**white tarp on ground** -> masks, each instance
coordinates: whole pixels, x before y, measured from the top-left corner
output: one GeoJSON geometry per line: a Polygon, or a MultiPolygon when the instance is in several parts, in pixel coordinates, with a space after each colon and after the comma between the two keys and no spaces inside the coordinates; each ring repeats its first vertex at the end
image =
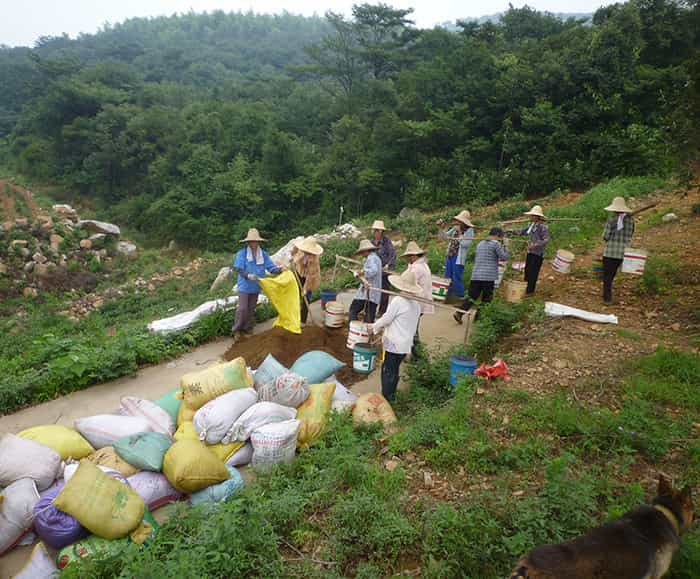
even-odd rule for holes
{"type": "Polygon", "coordinates": [[[605,323],[618,324],[618,320],[617,316],[611,314],[609,315],[596,313],[567,306],[562,304],[551,302],[545,302],[545,313],[550,316],[557,317],[567,316],[574,317],[595,323],[605,323]]]}
{"type": "MultiPolygon", "coordinates": [[[[151,322],[148,326],[149,331],[156,333],[166,333],[184,330],[192,325],[201,318],[210,314],[217,310],[222,309],[226,310],[235,307],[238,302],[238,295],[220,299],[208,301],[193,310],[181,313],[171,317],[151,322]]],[[[258,300],[258,304],[264,304],[268,301],[266,296],[260,295],[258,300]]]]}

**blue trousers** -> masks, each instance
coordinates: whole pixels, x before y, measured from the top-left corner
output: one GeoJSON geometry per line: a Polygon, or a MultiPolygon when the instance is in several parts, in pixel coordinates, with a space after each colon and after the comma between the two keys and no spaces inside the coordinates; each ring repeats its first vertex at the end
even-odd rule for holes
{"type": "Polygon", "coordinates": [[[445,268],[445,277],[450,279],[451,283],[448,292],[448,297],[453,295],[462,298],[463,298],[465,293],[465,289],[463,281],[464,265],[457,264],[457,256],[446,257],[445,268]]]}

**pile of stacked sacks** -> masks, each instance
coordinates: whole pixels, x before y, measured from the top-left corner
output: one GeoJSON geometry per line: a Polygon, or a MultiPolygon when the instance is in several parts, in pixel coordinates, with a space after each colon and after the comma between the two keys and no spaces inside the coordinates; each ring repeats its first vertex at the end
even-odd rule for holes
{"type": "Polygon", "coordinates": [[[344,364],[327,353],[316,351],[305,353],[288,370],[270,354],[256,371],[249,370],[242,358],[215,364],[202,371],[182,376],[181,386],[155,401],[124,396],[118,413],[77,419],[73,429],[58,425],[40,426],[0,438],[0,545],[0,556],[17,545],[41,539],[21,576],[48,576],[57,569],[46,547],[57,550],[57,568],[63,568],[82,557],[114,555],[131,542],[146,545],[159,527],[150,512],[172,501],[189,500],[193,505],[223,502],[243,488],[244,480],[236,468],[251,463],[258,470],[266,471],[271,465],[293,461],[297,448],[312,446],[324,432],[330,410],[352,410],[356,422],[382,421],[388,424],[396,419],[387,402],[378,394],[363,395],[360,399],[336,380],[334,375],[344,364]]]}

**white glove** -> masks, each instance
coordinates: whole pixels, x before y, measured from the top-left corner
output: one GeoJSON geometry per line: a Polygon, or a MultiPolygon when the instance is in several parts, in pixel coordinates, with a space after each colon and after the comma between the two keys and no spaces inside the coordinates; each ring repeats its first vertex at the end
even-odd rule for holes
{"type": "Polygon", "coordinates": [[[247,279],[250,281],[259,281],[259,279],[257,275],[253,274],[248,274],[248,275],[247,279]]]}

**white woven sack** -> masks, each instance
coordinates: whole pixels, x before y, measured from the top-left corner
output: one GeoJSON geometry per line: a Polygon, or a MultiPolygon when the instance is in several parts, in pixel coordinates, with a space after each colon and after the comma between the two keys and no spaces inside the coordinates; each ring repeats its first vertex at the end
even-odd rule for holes
{"type": "Polygon", "coordinates": [[[251,440],[253,451],[252,464],[256,469],[265,470],[275,464],[291,463],[294,459],[297,443],[297,434],[301,420],[289,420],[266,425],[257,429],[252,433],[251,440]]]}
{"type": "Polygon", "coordinates": [[[135,397],[123,397],[121,400],[121,407],[124,414],[145,419],[150,425],[150,430],[154,432],[158,432],[172,437],[176,429],[176,423],[167,411],[157,405],[152,401],[135,397]]]}
{"type": "Polygon", "coordinates": [[[337,380],[335,376],[331,376],[326,382],[335,382],[336,386],[332,399],[332,409],[340,412],[352,410],[358,398],[358,396],[348,389],[337,380]]]}
{"type": "Polygon", "coordinates": [[[74,427],[96,450],[104,447],[113,445],[116,440],[125,436],[129,436],[143,432],[148,432],[152,431],[151,424],[144,418],[131,416],[109,415],[98,415],[79,419],[74,421],[74,427]]]}
{"type": "Polygon", "coordinates": [[[238,467],[246,465],[250,463],[252,459],[253,453],[253,448],[251,443],[247,442],[226,461],[226,466],[238,467]]]}
{"type": "Polygon", "coordinates": [[[60,575],[56,565],[55,560],[48,552],[42,541],[35,546],[29,559],[25,565],[13,579],[51,579],[60,575]]]}
{"type": "Polygon", "coordinates": [[[60,455],[52,449],[37,442],[10,434],[6,434],[0,438],[0,487],[8,486],[12,483],[23,478],[29,478],[34,480],[39,491],[43,491],[50,486],[59,475],[62,468],[62,463],[60,455]]]}
{"type": "Polygon", "coordinates": [[[287,421],[296,418],[296,409],[287,407],[273,402],[258,402],[246,410],[235,422],[222,439],[222,443],[227,444],[234,441],[245,441],[249,439],[253,431],[265,425],[277,422],[287,421]]]}
{"type": "Polygon", "coordinates": [[[33,522],[33,510],[40,497],[34,480],[27,477],[14,482],[4,489],[0,495],[3,499],[0,503],[0,556],[14,546],[31,527],[33,522]]]}
{"type": "Polygon", "coordinates": [[[257,388],[259,400],[273,402],[285,406],[296,408],[305,402],[309,395],[308,379],[288,371],[280,375],[271,382],[266,384],[262,384],[257,388]]]}
{"type": "Polygon", "coordinates": [[[174,488],[163,474],[149,471],[142,471],[131,476],[127,480],[128,484],[141,496],[149,510],[154,510],[173,501],[179,500],[183,495],[174,488]]]}
{"type": "Polygon", "coordinates": [[[257,402],[257,394],[254,388],[246,388],[230,391],[208,402],[195,413],[193,422],[200,439],[208,444],[219,444],[237,419],[249,408],[257,402]]]}

